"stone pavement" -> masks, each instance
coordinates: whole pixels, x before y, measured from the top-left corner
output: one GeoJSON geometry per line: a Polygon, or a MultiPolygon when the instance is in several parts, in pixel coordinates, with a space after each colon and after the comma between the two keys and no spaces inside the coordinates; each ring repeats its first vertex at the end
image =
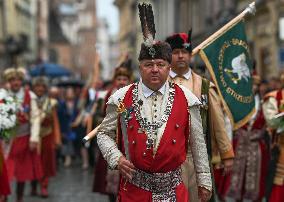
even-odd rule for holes
{"type": "MultiPolygon", "coordinates": [[[[73,167],[65,169],[66,168],[62,168],[58,171],[57,176],[52,179],[50,183],[49,193],[50,195],[47,199],[43,199],[40,197],[33,197],[29,196],[30,190],[30,186],[28,183],[25,188],[25,193],[24,202],[108,202],[108,197],[104,195],[98,194],[91,191],[92,187],[93,177],[93,173],[92,169],[83,171],[79,165],[74,165],[73,167]]],[[[15,202],[15,196],[13,190],[13,195],[9,197],[8,202],[15,202]]]]}

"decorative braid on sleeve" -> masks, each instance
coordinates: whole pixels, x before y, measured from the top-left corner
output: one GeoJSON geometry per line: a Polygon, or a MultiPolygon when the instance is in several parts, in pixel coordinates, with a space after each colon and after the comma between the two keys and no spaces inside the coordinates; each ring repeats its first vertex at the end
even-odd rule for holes
{"type": "Polygon", "coordinates": [[[194,164],[196,173],[197,182],[198,186],[204,187],[209,190],[211,191],[212,189],[212,182],[207,151],[203,131],[200,113],[199,108],[200,107],[195,105],[190,107],[190,127],[191,131],[189,139],[190,139],[190,145],[194,164]]]}
{"type": "Polygon", "coordinates": [[[114,140],[109,136],[102,133],[99,133],[97,136],[97,143],[104,158],[108,163],[108,164],[111,169],[115,169],[117,167],[119,159],[122,155],[122,154],[117,147],[117,146],[114,140]]]}

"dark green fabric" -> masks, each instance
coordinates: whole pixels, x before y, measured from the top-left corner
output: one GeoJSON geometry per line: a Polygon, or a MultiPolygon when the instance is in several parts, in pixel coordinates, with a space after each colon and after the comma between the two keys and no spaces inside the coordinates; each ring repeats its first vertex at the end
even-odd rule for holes
{"type": "Polygon", "coordinates": [[[201,54],[202,59],[204,60],[216,85],[219,89],[223,99],[228,107],[236,127],[240,127],[242,125],[249,119],[248,115],[251,115],[255,105],[254,100],[254,96],[252,90],[252,78],[251,74],[252,70],[252,62],[249,51],[249,47],[247,42],[244,22],[240,21],[212,42],[202,49],[201,54]]]}

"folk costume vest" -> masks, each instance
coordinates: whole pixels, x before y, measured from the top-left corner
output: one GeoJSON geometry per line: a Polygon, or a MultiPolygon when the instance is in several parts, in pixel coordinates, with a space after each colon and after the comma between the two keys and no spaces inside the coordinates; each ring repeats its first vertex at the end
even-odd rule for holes
{"type": "MultiPolygon", "coordinates": [[[[178,169],[185,160],[188,146],[189,127],[189,114],[187,101],[183,92],[177,85],[174,85],[175,92],[173,104],[171,112],[168,118],[164,132],[159,144],[156,152],[154,152],[153,148],[148,149],[146,144],[147,138],[145,131],[141,130],[141,126],[137,120],[135,113],[135,109],[133,109],[133,93],[134,85],[132,85],[127,92],[123,101],[127,109],[130,109],[131,113],[131,118],[128,123],[127,131],[129,147],[129,152],[131,161],[137,169],[141,170],[148,173],[163,173],[172,171],[178,169]]],[[[119,201],[152,201],[152,193],[144,190],[122,179],[120,184],[120,188],[118,197],[119,201]],[[137,198],[130,198],[134,196],[137,198]],[[132,194],[136,192],[138,194],[132,194]]],[[[188,201],[188,194],[183,182],[175,188],[177,202],[178,201],[188,201]]],[[[121,132],[120,122],[118,128],[118,144],[123,154],[125,152],[123,136],[121,132]]]]}

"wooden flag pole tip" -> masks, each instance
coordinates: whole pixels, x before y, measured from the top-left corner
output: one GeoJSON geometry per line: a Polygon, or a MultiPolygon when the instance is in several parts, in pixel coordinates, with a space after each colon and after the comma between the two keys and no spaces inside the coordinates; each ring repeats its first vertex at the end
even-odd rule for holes
{"type": "Polygon", "coordinates": [[[250,4],[249,5],[246,9],[247,13],[249,13],[253,15],[255,15],[256,11],[256,9],[255,2],[253,2],[250,4]]]}
{"type": "Polygon", "coordinates": [[[252,14],[254,15],[256,11],[255,2],[252,2],[246,9],[233,19],[213,34],[210,36],[204,41],[195,48],[194,49],[192,52],[192,55],[198,54],[200,50],[205,46],[217,38],[223,33],[227,30],[229,29],[243,18],[248,14],[252,14]]]}

